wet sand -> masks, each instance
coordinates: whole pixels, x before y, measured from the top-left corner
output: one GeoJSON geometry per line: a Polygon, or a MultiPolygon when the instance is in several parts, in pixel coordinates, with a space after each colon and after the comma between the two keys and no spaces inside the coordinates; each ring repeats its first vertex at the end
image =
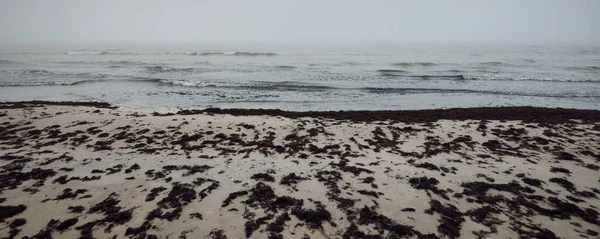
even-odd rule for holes
{"type": "Polygon", "coordinates": [[[600,230],[600,112],[589,110],[547,109],[526,107],[406,111],[350,112],[289,112],[274,110],[221,110],[183,111],[170,113],[142,112],[116,108],[104,103],[46,102],[0,103],[0,237],[19,238],[374,238],[598,238],[600,230]]]}

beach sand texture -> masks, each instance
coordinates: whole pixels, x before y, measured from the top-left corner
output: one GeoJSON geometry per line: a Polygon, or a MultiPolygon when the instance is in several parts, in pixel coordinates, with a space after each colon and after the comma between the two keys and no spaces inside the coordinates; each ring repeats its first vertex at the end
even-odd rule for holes
{"type": "Polygon", "coordinates": [[[323,117],[289,113],[251,115],[233,111],[229,114],[184,111],[179,114],[162,114],[110,108],[105,105],[73,106],[68,105],[4,104],[0,109],[0,237],[19,238],[369,238],[597,238],[600,231],[600,126],[597,111],[579,111],[582,117],[569,120],[560,117],[548,110],[547,115],[538,115],[534,109],[523,108],[520,116],[501,118],[504,111],[498,110],[489,120],[456,118],[444,119],[432,111],[415,120],[386,120],[375,113],[344,119],[342,112],[323,117]]]}

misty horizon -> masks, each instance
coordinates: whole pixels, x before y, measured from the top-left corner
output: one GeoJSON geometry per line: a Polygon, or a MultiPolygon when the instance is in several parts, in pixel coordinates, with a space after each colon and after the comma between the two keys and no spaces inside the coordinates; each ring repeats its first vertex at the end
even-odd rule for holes
{"type": "Polygon", "coordinates": [[[0,45],[6,46],[21,45],[62,45],[191,44],[214,43],[332,43],[340,42],[357,43],[453,43],[576,44],[600,42],[600,32],[594,28],[595,23],[600,22],[600,1],[462,1],[456,2],[432,1],[377,1],[371,2],[347,1],[343,3],[311,1],[294,2],[262,1],[247,2],[243,1],[212,2],[180,1],[170,2],[154,1],[114,1],[88,2],[66,0],[56,1],[39,1],[35,0],[15,1],[0,1],[0,45]]]}

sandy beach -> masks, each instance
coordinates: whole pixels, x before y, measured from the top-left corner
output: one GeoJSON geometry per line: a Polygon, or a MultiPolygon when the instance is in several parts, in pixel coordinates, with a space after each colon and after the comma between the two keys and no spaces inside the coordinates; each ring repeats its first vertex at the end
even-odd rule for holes
{"type": "Polygon", "coordinates": [[[144,112],[117,108],[101,103],[65,103],[31,102],[27,103],[0,103],[0,238],[368,238],[600,238],[600,111],[533,108],[487,108],[413,111],[345,112],[289,112],[274,110],[188,110],[177,112],[144,112]]]}

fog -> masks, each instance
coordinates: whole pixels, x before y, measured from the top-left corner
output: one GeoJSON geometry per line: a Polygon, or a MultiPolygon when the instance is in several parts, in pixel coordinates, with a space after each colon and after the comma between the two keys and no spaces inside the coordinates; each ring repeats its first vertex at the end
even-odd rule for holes
{"type": "Polygon", "coordinates": [[[316,42],[320,41],[341,42],[365,41],[402,42],[559,42],[563,43],[600,42],[600,0],[466,0],[456,1],[438,0],[421,1],[375,0],[371,1],[357,0],[312,0],[290,1],[275,0],[167,1],[160,0],[102,1],[58,0],[2,0],[0,4],[0,44],[103,43],[178,43],[211,42],[316,42]]]}

